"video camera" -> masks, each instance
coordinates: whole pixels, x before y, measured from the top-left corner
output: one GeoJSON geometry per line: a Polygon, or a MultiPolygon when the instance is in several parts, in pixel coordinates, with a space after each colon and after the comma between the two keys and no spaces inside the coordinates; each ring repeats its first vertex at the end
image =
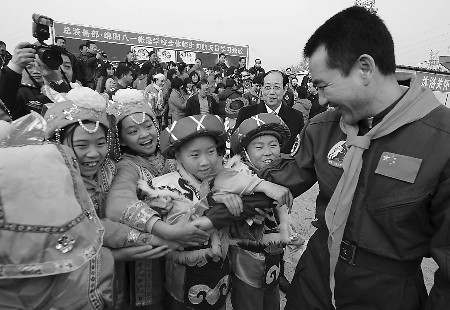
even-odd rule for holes
{"type": "Polygon", "coordinates": [[[60,52],[52,46],[47,45],[43,41],[47,40],[50,36],[50,32],[49,27],[53,25],[53,19],[45,16],[34,13],[32,16],[33,23],[32,26],[32,35],[38,40],[39,44],[28,46],[35,49],[38,56],[44,64],[48,66],[52,70],[58,70],[60,66],[63,62],[60,52]]]}
{"type": "Polygon", "coordinates": [[[103,58],[107,58],[108,57],[106,53],[103,51],[102,50],[98,50],[97,53],[99,53],[103,58]]]}

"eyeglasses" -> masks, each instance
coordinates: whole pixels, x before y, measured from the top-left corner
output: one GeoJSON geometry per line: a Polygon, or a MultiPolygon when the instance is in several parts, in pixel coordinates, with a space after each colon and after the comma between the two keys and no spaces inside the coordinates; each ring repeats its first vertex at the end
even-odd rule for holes
{"type": "Polygon", "coordinates": [[[271,91],[272,88],[275,92],[278,92],[282,90],[283,89],[282,87],[277,85],[273,86],[272,86],[266,85],[268,86],[264,86],[263,89],[263,90],[267,92],[271,91]]]}

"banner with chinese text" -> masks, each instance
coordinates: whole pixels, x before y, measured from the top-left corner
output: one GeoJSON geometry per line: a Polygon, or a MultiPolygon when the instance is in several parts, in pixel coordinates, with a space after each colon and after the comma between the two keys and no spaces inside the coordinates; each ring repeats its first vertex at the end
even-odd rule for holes
{"type": "Polygon", "coordinates": [[[215,43],[204,41],[172,37],[138,33],[108,29],[96,27],[71,24],[59,22],[54,22],[55,36],[62,36],[67,38],[88,40],[136,46],[146,46],[156,48],[179,50],[188,51],[210,53],[216,54],[223,53],[233,56],[238,56],[247,57],[248,50],[248,46],[244,46],[225,44],[215,43]]]}
{"type": "Polygon", "coordinates": [[[426,72],[416,72],[416,79],[420,80],[422,85],[431,89],[434,93],[438,100],[446,106],[450,107],[450,75],[430,73],[426,72]]]}

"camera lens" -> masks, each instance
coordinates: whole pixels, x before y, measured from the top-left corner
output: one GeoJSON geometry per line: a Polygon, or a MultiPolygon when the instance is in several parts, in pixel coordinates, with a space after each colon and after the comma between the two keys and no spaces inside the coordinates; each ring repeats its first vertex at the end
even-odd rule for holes
{"type": "Polygon", "coordinates": [[[63,61],[60,53],[61,52],[46,48],[42,48],[38,50],[38,55],[41,60],[52,70],[58,70],[63,61]]]}

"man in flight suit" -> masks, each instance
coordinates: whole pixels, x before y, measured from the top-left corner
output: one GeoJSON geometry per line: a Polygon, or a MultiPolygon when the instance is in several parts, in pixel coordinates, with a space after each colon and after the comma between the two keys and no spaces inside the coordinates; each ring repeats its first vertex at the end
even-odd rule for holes
{"type": "Polygon", "coordinates": [[[379,17],[360,7],[351,7],[335,15],[318,28],[305,45],[304,55],[308,57],[312,79],[319,91],[319,102],[335,108],[313,118],[302,133],[300,149],[293,159],[276,162],[260,174],[268,180],[288,187],[297,197],[318,181],[319,191],[316,203],[316,230],[298,264],[287,298],[286,309],[386,309],[395,310],[448,309],[450,301],[450,110],[438,102],[432,92],[413,79],[409,88],[399,86],[395,78],[395,61],[393,40],[386,26],[379,17]],[[434,284],[428,297],[420,265],[423,258],[431,256],[439,266],[435,274],[434,284]]]}

